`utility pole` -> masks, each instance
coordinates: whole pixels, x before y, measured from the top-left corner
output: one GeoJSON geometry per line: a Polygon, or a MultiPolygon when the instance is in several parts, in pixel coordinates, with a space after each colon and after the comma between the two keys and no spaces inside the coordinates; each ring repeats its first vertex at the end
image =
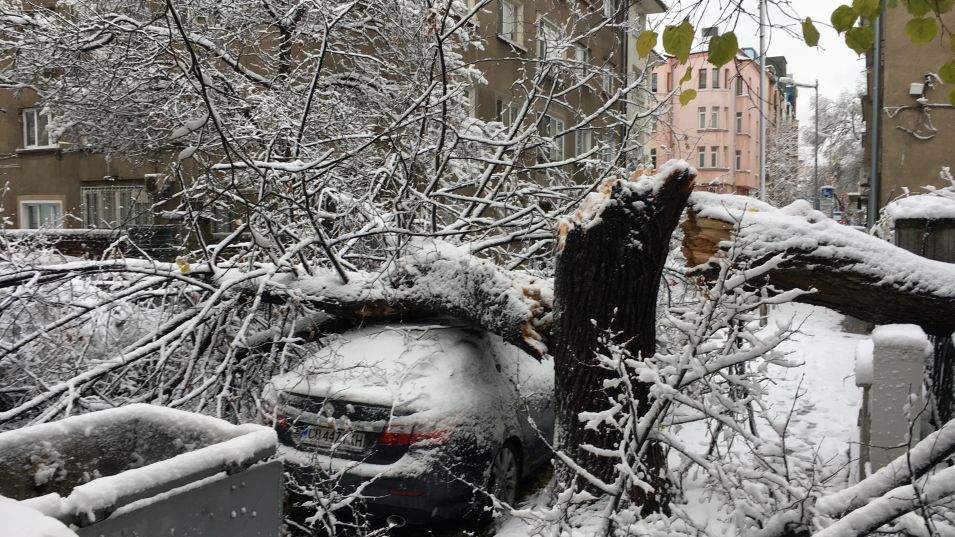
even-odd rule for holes
{"type": "Polygon", "coordinates": [[[759,0],[759,61],[760,73],[759,96],[759,196],[761,201],[767,201],[766,173],[766,112],[767,90],[766,59],[765,31],[766,25],[766,0],[759,0]]]}

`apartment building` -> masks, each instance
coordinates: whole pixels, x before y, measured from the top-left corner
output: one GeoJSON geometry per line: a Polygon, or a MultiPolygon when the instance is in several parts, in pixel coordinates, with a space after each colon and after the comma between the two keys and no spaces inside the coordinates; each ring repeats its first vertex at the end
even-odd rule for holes
{"type": "MultiPolygon", "coordinates": [[[[699,170],[695,188],[714,192],[759,195],[759,89],[760,71],[756,53],[751,49],[742,49],[734,61],[719,68],[708,62],[706,50],[694,52],[684,66],[676,58],[667,56],[653,69],[651,87],[659,99],[668,101],[668,108],[657,120],[653,135],[651,151],[654,162],[663,162],[674,158],[685,159],[699,170]],[[679,101],[679,92],[672,92],[685,78],[682,87],[697,90],[697,96],[684,107],[679,101]]],[[[782,121],[792,121],[795,116],[795,91],[791,88],[781,88],[776,80],[787,75],[785,57],[767,58],[768,75],[767,132],[782,121]]]]}
{"type": "MultiPolygon", "coordinates": [[[[646,15],[665,12],[666,6],[658,0],[494,0],[475,16],[478,32],[484,40],[481,50],[471,50],[464,57],[482,70],[487,84],[476,85],[469,97],[474,116],[488,121],[499,121],[509,126],[525,101],[528,77],[533,75],[539,60],[561,59],[574,68],[577,81],[590,76],[590,82],[571,92],[558,102],[552,103],[543,113],[546,114],[542,134],[553,135],[593,114],[623,85],[641,78],[647,59],[640,59],[635,52],[635,40],[646,26],[646,15]],[[607,18],[612,24],[604,25],[607,18]]],[[[605,117],[598,117],[589,128],[566,135],[549,156],[551,160],[564,160],[591,150],[602,143],[619,142],[618,122],[605,121],[605,117]],[[612,130],[602,126],[616,123],[612,130]]],[[[634,92],[632,101],[622,102],[611,112],[622,111],[632,118],[638,109],[649,104],[646,93],[634,92]]],[[[632,138],[648,142],[652,129],[650,122],[641,122],[632,138]]],[[[630,162],[643,162],[650,152],[647,143],[638,152],[626,155],[630,162]]],[[[552,83],[570,85],[575,81],[554,77],[552,83]]]]}
{"type": "MultiPolygon", "coordinates": [[[[546,81],[549,89],[591,78],[542,109],[535,108],[524,121],[534,121],[542,115],[541,134],[553,138],[575,123],[597,112],[621,86],[640,77],[646,62],[636,57],[634,42],[646,23],[646,15],[666,10],[660,0],[641,0],[625,3],[619,0],[493,0],[477,12],[473,22],[483,45],[465,50],[465,60],[482,70],[484,81],[469,88],[466,95],[472,116],[511,125],[527,96],[527,81],[545,60],[559,58],[572,67],[576,78],[555,75],[546,81]],[[602,24],[609,18],[614,24],[602,24]]],[[[156,213],[154,206],[172,193],[167,177],[173,154],[157,155],[150,161],[133,163],[119,155],[102,155],[52,128],[50,113],[30,90],[0,90],[0,107],[7,112],[0,117],[0,179],[5,191],[0,206],[5,228],[115,228],[165,223],[156,213]]],[[[618,143],[621,139],[620,121],[609,116],[635,115],[647,95],[636,96],[643,101],[621,100],[614,109],[601,112],[589,127],[557,137],[554,146],[543,151],[549,161],[558,161],[618,143]]],[[[630,135],[639,150],[627,155],[628,162],[645,162],[650,150],[640,147],[640,140],[649,141],[651,126],[646,122],[630,135]]],[[[608,159],[606,150],[598,154],[608,159]]]]}

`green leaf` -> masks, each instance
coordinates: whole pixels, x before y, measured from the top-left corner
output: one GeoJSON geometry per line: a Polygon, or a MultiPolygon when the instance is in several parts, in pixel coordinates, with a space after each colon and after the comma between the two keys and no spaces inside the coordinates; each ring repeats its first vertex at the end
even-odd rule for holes
{"type": "Polygon", "coordinates": [[[802,29],[803,37],[807,45],[811,47],[818,46],[820,36],[819,32],[813,23],[811,18],[807,17],[802,24],[802,29]]]}
{"type": "Polygon", "coordinates": [[[851,7],[847,5],[841,5],[831,14],[831,22],[834,28],[840,33],[845,32],[852,28],[858,18],[858,13],[851,7]]]}
{"type": "Polygon", "coordinates": [[[852,6],[859,16],[869,20],[873,20],[880,14],[880,0],[853,0],[852,6]]]}
{"type": "Polygon", "coordinates": [[[718,68],[728,63],[735,58],[739,51],[739,47],[737,38],[733,32],[728,32],[724,34],[715,36],[711,38],[709,43],[708,60],[718,68]]]}
{"type": "Polygon", "coordinates": [[[683,85],[682,84],[690,80],[692,75],[692,69],[693,68],[689,67],[685,70],[684,76],[680,79],[679,84],[683,85]]]}
{"type": "Polygon", "coordinates": [[[928,14],[932,9],[929,0],[903,0],[904,3],[908,12],[915,17],[922,17],[928,14]]]}
{"type": "Polygon", "coordinates": [[[955,0],[936,0],[935,10],[939,14],[944,14],[950,12],[955,6],[955,0]]]}
{"type": "Polygon", "coordinates": [[[946,83],[952,84],[955,83],[955,59],[948,62],[941,67],[938,74],[941,79],[946,83]]]}
{"type": "Polygon", "coordinates": [[[696,98],[697,94],[697,91],[692,89],[687,89],[682,91],[680,95],[679,100],[682,106],[686,106],[689,102],[696,98]]]}
{"type": "Polygon", "coordinates": [[[664,29],[662,40],[663,46],[665,51],[676,56],[680,63],[686,63],[690,54],[694,33],[693,26],[689,23],[688,19],[684,19],[684,21],[678,26],[667,25],[664,29]]]}
{"type": "Polygon", "coordinates": [[[636,42],[636,49],[639,57],[642,58],[647,57],[652,49],[656,46],[658,38],[658,34],[652,31],[646,30],[640,34],[636,42]]]}
{"type": "Polygon", "coordinates": [[[862,54],[872,46],[874,42],[874,34],[871,28],[865,27],[853,27],[846,31],[845,37],[845,41],[848,46],[858,54],[862,54]]]}
{"type": "Polygon", "coordinates": [[[904,28],[905,32],[910,38],[913,43],[917,45],[923,45],[932,41],[937,34],[939,29],[937,21],[933,18],[913,18],[907,22],[904,28]]]}

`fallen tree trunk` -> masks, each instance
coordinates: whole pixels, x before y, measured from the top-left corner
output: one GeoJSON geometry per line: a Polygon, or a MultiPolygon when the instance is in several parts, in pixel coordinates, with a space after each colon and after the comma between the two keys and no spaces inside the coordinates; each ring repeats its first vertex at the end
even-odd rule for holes
{"type": "Polygon", "coordinates": [[[797,301],[826,307],[875,324],[907,323],[916,324],[932,335],[949,336],[955,329],[955,265],[926,259],[863,232],[841,225],[813,210],[803,201],[778,210],[753,198],[695,192],[690,198],[686,221],[681,225],[684,234],[683,252],[692,273],[705,276],[715,274],[713,259],[730,256],[739,264],[757,263],[783,253],[788,259],[753,285],[768,284],[779,290],[802,289],[813,291],[797,297],[797,301]]]}
{"type": "MultiPolygon", "coordinates": [[[[604,382],[613,380],[617,372],[597,367],[595,352],[608,353],[600,337],[613,333],[613,343],[623,346],[635,359],[655,355],[656,300],[664,262],[669,250],[669,239],[679,219],[691,190],[695,174],[684,163],[664,167],[657,176],[631,181],[608,179],[591,195],[577,214],[561,225],[554,289],[554,328],[550,345],[555,362],[556,382],[555,394],[559,448],[590,474],[590,484],[565,465],[558,465],[558,479],[568,484],[579,478],[585,487],[592,486],[594,477],[605,484],[614,483],[618,462],[598,453],[612,452],[621,442],[621,432],[611,427],[587,429],[579,418],[581,412],[603,412],[609,405],[604,382]]],[[[666,462],[660,446],[650,445],[644,457],[647,481],[656,488],[655,495],[646,495],[633,484],[620,492],[643,504],[644,511],[656,511],[667,506],[664,471],[666,462]]],[[[636,382],[638,411],[645,411],[649,405],[649,384],[636,382]]]]}
{"type": "Polygon", "coordinates": [[[507,270],[489,261],[475,257],[448,243],[436,240],[413,241],[405,249],[407,254],[392,261],[380,272],[348,272],[348,284],[333,272],[311,277],[289,276],[281,292],[335,317],[336,322],[349,321],[356,324],[423,319],[446,319],[456,322],[464,322],[496,334],[535,357],[542,358],[547,352],[546,338],[550,329],[552,302],[552,284],[548,279],[535,278],[521,272],[507,270]]]}

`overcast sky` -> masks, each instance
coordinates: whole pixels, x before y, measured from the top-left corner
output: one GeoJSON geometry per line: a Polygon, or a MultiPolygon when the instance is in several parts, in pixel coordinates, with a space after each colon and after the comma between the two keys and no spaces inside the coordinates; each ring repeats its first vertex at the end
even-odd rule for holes
{"type": "MultiPolygon", "coordinates": [[[[864,56],[860,56],[846,46],[840,36],[828,26],[831,13],[841,2],[831,0],[795,0],[786,5],[787,13],[783,13],[777,6],[769,5],[768,18],[770,25],[785,25],[800,37],[794,37],[784,29],[769,27],[767,33],[767,52],[769,56],[783,56],[787,58],[789,75],[795,78],[797,82],[810,84],[819,79],[821,96],[834,97],[847,90],[854,90],[862,79],[865,67],[864,56]],[[821,35],[818,47],[810,48],[801,40],[801,29],[798,22],[793,19],[793,14],[799,18],[812,17],[821,35]]],[[[739,17],[735,30],[741,47],[759,48],[758,25],[758,0],[741,0],[742,7],[749,15],[739,17]]],[[[673,0],[666,3],[672,7],[671,13],[695,4],[704,10],[702,26],[708,26],[721,17],[720,13],[732,8],[728,7],[734,0],[673,0]]],[[[797,116],[802,126],[808,126],[812,120],[810,107],[813,96],[813,89],[801,89],[797,103],[797,116]]],[[[728,24],[720,24],[720,32],[726,31],[728,24]]],[[[698,20],[700,16],[693,16],[691,20],[698,20]]]]}

